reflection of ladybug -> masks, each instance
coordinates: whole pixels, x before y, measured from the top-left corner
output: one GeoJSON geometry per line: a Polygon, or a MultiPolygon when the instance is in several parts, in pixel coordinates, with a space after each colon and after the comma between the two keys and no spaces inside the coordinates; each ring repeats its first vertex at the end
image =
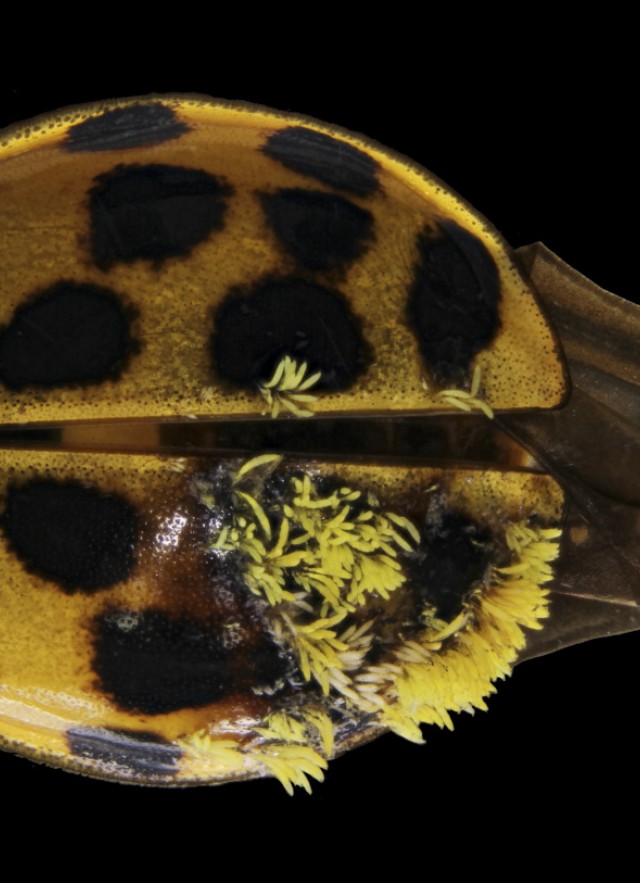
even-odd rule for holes
{"type": "MultiPolygon", "coordinates": [[[[477,214],[417,167],[346,132],[268,111],[187,99],[157,98],[90,107],[43,120],[5,138],[0,175],[10,257],[3,269],[0,369],[4,423],[56,424],[61,447],[86,446],[80,426],[94,420],[152,420],[129,443],[184,451],[192,444],[244,449],[247,456],[223,461],[192,456],[180,462],[131,453],[15,452],[3,456],[4,528],[2,676],[8,703],[21,696],[46,726],[7,725],[2,736],[15,750],[105,778],[179,784],[274,774],[289,786],[320,775],[328,756],[387,728],[418,739],[420,721],[449,725],[449,711],[482,706],[493,681],[508,671],[524,641],[522,626],[537,627],[546,614],[545,593],[562,504],[559,488],[544,475],[293,459],[259,450],[376,454],[377,417],[429,411],[469,412],[466,459],[474,458],[474,445],[509,464],[524,462],[488,428],[473,413],[559,406],[565,395],[563,369],[551,334],[530,291],[496,235],[477,214]],[[260,416],[314,418],[255,422],[251,433],[225,418],[260,416]]],[[[397,422],[393,452],[441,460],[445,455],[443,423],[436,418],[429,424],[397,422]]]]}

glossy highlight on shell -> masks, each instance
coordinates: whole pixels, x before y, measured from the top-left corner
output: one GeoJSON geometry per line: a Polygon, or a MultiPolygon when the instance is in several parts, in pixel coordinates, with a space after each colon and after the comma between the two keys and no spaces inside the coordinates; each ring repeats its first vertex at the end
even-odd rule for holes
{"type": "Polygon", "coordinates": [[[566,501],[554,478],[523,466],[406,463],[337,450],[341,421],[447,414],[484,421],[513,410],[558,408],[568,397],[566,369],[557,339],[509,250],[488,223],[426,172],[357,135],[264,109],[171,96],[86,106],[0,138],[0,239],[12,248],[0,285],[0,411],[7,431],[26,424],[52,434],[48,449],[0,451],[2,500],[0,706],[2,743],[20,753],[102,778],[162,785],[213,783],[272,775],[289,790],[322,778],[330,758],[386,730],[420,742],[422,723],[452,728],[452,713],[484,708],[497,680],[509,675],[531,632],[544,628],[566,501]],[[224,456],[197,449],[178,459],[162,452],[195,426],[228,425],[241,418],[274,432],[259,449],[224,456]],[[74,451],[79,435],[100,420],[124,426],[144,426],[152,453],[74,451]],[[287,454],[287,433],[316,433],[322,417],[336,421],[322,454],[287,454]]]}
{"type": "Polygon", "coordinates": [[[28,753],[101,776],[179,784],[274,773],[286,784],[308,785],[305,772],[319,778],[327,760],[364,732],[387,728],[420,742],[420,722],[451,726],[450,712],[483,706],[495,679],[506,675],[525,639],[524,627],[539,628],[547,614],[547,585],[556,553],[562,492],[550,478],[537,475],[301,462],[266,453],[245,461],[188,460],[177,472],[163,458],[137,455],[13,452],[4,456],[3,474],[20,474],[6,483],[3,566],[3,701],[13,707],[16,725],[5,725],[5,739],[25,741],[25,720],[49,722],[29,733],[28,753]],[[31,541],[34,531],[45,537],[56,526],[46,544],[31,541]],[[502,501],[499,513],[486,506],[494,495],[502,501]],[[70,700],[82,696],[79,717],[70,700]]]}

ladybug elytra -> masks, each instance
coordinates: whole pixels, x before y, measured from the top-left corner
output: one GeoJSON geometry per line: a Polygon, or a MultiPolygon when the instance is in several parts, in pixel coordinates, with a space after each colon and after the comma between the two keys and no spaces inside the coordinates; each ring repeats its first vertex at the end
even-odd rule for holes
{"type": "Polygon", "coordinates": [[[254,107],[166,96],[79,107],[7,133],[0,146],[0,229],[8,256],[2,277],[0,363],[2,423],[18,440],[3,453],[2,701],[12,710],[1,736],[12,750],[99,777],[155,784],[193,784],[275,775],[288,790],[322,777],[329,758],[387,729],[419,742],[423,722],[450,728],[454,712],[480,707],[548,618],[550,587],[566,504],[563,488],[504,433],[540,432],[526,417],[565,405],[570,390],[561,346],[519,264],[487,222],[427,172],[361,137],[309,120],[254,107]]]}

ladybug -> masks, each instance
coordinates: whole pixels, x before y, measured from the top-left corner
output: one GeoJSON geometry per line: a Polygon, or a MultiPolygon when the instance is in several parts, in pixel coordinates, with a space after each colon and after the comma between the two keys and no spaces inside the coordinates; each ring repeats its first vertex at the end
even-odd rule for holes
{"type": "MultiPolygon", "coordinates": [[[[562,348],[519,264],[485,220],[424,170],[360,137],[311,120],[257,108],[175,95],[73,108],[6,133],[0,144],[3,236],[7,242],[1,301],[0,378],[8,449],[2,452],[3,618],[3,740],[13,751],[100,778],[180,786],[273,775],[289,790],[322,778],[329,758],[387,729],[419,742],[423,722],[450,728],[453,712],[479,708],[522,653],[537,653],[559,637],[531,641],[531,630],[546,632],[550,585],[564,521],[575,545],[590,541],[567,516],[563,488],[496,426],[538,447],[547,430],[546,411],[566,404],[570,387],[562,348]]],[[[550,466],[572,487],[561,452],[550,466]]]]}

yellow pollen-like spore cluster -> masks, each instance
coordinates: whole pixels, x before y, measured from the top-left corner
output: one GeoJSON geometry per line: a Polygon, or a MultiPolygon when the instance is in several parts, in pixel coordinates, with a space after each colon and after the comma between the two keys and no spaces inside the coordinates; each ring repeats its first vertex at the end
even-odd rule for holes
{"type": "Polygon", "coordinates": [[[279,475],[278,495],[265,491],[282,458],[267,453],[247,462],[233,475],[233,505],[223,524],[217,522],[209,544],[212,554],[233,554],[241,563],[246,589],[264,605],[265,618],[275,642],[293,659],[297,678],[310,685],[303,697],[274,708],[243,742],[218,738],[204,730],[184,741],[184,748],[222,767],[235,762],[240,771],[250,762],[278,778],[289,792],[296,785],[309,790],[309,777],[320,780],[334,749],[336,720],[364,715],[409,740],[423,742],[421,724],[452,728],[452,713],[486,708],[486,697],[495,691],[494,682],[508,675],[525,641],[525,628],[539,629],[548,612],[548,589],[561,531],[536,525],[535,520],[508,522],[496,544],[500,549],[497,562],[489,565],[483,578],[470,586],[458,613],[447,622],[439,618],[431,604],[414,613],[415,629],[407,636],[405,619],[390,626],[394,616],[393,599],[408,579],[404,561],[417,554],[422,534],[408,517],[383,509],[371,492],[327,483],[307,472],[279,475]],[[386,634],[382,645],[379,633],[382,622],[386,634]]]}

